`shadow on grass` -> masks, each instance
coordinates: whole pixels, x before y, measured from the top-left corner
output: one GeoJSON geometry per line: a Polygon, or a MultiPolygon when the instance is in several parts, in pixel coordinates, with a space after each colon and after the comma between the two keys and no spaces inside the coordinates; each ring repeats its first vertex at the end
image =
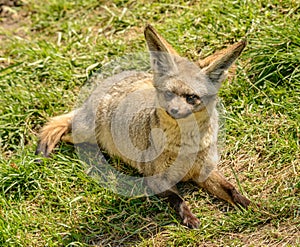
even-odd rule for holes
{"type": "MultiPolygon", "coordinates": [[[[117,194],[102,186],[94,179],[86,175],[85,179],[90,180],[89,184],[84,193],[83,201],[80,200],[80,204],[84,204],[83,209],[78,210],[72,223],[62,239],[63,246],[83,246],[87,245],[96,246],[131,246],[159,237],[160,233],[164,232],[171,226],[175,226],[177,231],[181,232],[185,231],[185,227],[181,225],[181,219],[169,206],[163,199],[155,196],[147,197],[127,197],[117,194]]],[[[220,217],[226,217],[227,212],[230,214],[236,210],[224,202],[199,189],[194,183],[179,183],[178,187],[182,196],[192,205],[191,208],[198,216],[203,212],[201,219],[204,225],[208,223],[215,226],[219,224],[216,220],[218,213],[220,217]]],[[[108,156],[104,153],[105,159],[115,164],[120,171],[131,175],[138,176],[137,171],[115,159],[108,156]]],[[[60,146],[59,154],[69,154],[75,150],[71,146],[65,144],[60,146]]],[[[92,151],[94,147],[84,143],[86,150],[92,151]]],[[[199,234],[207,227],[203,225],[203,229],[199,229],[198,234],[199,234]]],[[[248,228],[247,224],[242,228],[248,228]]]]}
{"type": "MultiPolygon", "coordinates": [[[[84,245],[99,246],[123,246],[135,244],[143,240],[154,236],[165,229],[165,227],[174,224],[180,226],[180,219],[162,198],[155,196],[148,197],[144,196],[127,197],[113,192],[104,183],[109,183],[113,182],[109,178],[102,175],[96,178],[93,173],[93,178],[86,174],[86,179],[90,180],[89,184],[94,188],[87,188],[85,195],[85,201],[80,203],[86,203],[85,212],[80,211],[78,216],[72,227],[63,239],[63,246],[80,246],[84,245]]],[[[138,177],[142,177],[135,169],[121,162],[116,158],[108,156],[105,152],[101,152],[102,157],[99,157],[99,162],[104,159],[115,168],[122,173],[138,177]]],[[[87,152],[85,153],[80,152],[80,159],[86,163],[87,159],[82,156],[92,157],[98,151],[98,147],[87,143],[84,143],[79,146],[87,152]]],[[[60,153],[64,154],[74,151],[70,145],[60,145],[60,153]]],[[[107,176],[109,171],[105,167],[98,172],[103,172],[107,176]]],[[[91,163],[82,168],[85,170],[90,169],[91,163]]],[[[91,159],[95,164],[95,158],[91,159]]]]}
{"type": "Polygon", "coordinates": [[[63,241],[63,246],[72,246],[76,243],[83,243],[94,246],[123,246],[137,244],[143,240],[154,236],[165,229],[165,226],[176,224],[174,218],[174,212],[170,209],[168,207],[167,203],[161,202],[157,197],[153,196],[149,198],[145,198],[131,199],[119,197],[111,201],[107,201],[104,209],[104,205],[98,210],[90,211],[89,215],[81,217],[78,224],[70,231],[70,235],[63,241]],[[88,216],[93,213],[92,217],[88,216]]]}

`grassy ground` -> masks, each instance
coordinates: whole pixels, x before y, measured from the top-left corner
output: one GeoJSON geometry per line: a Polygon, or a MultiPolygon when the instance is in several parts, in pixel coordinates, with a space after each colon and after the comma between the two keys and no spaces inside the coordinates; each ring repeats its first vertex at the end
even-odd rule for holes
{"type": "Polygon", "coordinates": [[[299,148],[300,130],[300,2],[290,0],[220,1],[163,1],[158,2],[138,1],[119,1],[79,0],[73,1],[55,0],[43,1],[26,0],[12,2],[14,6],[1,6],[0,19],[0,142],[0,246],[118,246],[122,245],[151,246],[300,246],[300,201],[299,196],[300,152],[299,148]],[[239,184],[240,189],[252,200],[260,204],[260,208],[254,207],[246,211],[238,211],[189,184],[181,186],[181,190],[201,222],[199,230],[189,230],[182,226],[179,219],[166,204],[155,197],[148,198],[128,198],[117,195],[99,186],[86,175],[81,162],[70,145],[60,145],[52,158],[39,165],[34,162],[34,152],[37,141],[36,134],[47,118],[73,109],[78,93],[90,75],[116,56],[147,50],[142,33],[145,23],[152,23],[182,55],[195,59],[210,54],[215,50],[244,37],[248,38],[248,46],[238,63],[237,77],[223,85],[220,95],[226,109],[226,141],[222,155],[221,168],[233,183],[239,184]]]}

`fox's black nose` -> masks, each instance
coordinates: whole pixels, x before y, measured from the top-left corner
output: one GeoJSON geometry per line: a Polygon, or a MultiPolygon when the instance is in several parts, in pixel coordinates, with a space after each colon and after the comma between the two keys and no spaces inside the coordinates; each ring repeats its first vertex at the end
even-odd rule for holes
{"type": "Polygon", "coordinates": [[[177,114],[178,113],[178,109],[171,109],[171,113],[173,114],[177,114]]]}

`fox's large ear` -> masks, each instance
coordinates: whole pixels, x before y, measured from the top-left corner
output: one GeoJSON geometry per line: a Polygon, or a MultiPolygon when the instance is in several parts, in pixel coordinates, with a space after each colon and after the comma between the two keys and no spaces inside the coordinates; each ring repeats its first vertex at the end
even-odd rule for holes
{"type": "Polygon", "coordinates": [[[178,56],[178,54],[166,40],[161,36],[158,33],[151,25],[147,25],[144,32],[145,38],[146,39],[151,58],[151,63],[153,71],[156,76],[160,76],[174,73],[177,69],[176,65],[173,58],[174,56],[178,56]]]}
{"type": "Polygon", "coordinates": [[[226,79],[228,69],[231,67],[234,62],[240,55],[246,45],[246,41],[243,40],[232,45],[225,49],[218,52],[199,62],[198,62],[200,67],[204,67],[203,69],[206,75],[211,79],[214,84],[218,84],[222,82],[222,81],[226,79]]]}

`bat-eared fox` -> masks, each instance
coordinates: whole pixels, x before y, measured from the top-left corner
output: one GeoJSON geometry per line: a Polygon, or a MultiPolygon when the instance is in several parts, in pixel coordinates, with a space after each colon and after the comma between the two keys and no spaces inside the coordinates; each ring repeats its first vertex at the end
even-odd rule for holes
{"type": "Polygon", "coordinates": [[[144,32],[150,55],[150,60],[152,73],[137,71],[125,71],[101,81],[82,106],[66,114],[55,117],[49,120],[41,130],[39,136],[39,141],[36,153],[48,157],[59,141],[67,141],[75,144],[79,142],[96,143],[100,149],[104,150],[111,156],[119,157],[122,161],[135,168],[145,177],[153,177],[147,180],[147,186],[155,193],[167,199],[170,205],[182,218],[183,224],[191,228],[199,227],[199,219],[193,214],[175,186],[178,182],[191,180],[214,195],[236,206],[246,207],[250,204],[250,200],[240,194],[234,186],[228,182],[218,169],[219,157],[217,146],[218,125],[219,119],[216,107],[218,91],[222,83],[226,78],[228,70],[239,56],[246,45],[245,41],[238,42],[200,61],[192,62],[180,56],[172,47],[151,25],[147,25],[144,32]]]}

